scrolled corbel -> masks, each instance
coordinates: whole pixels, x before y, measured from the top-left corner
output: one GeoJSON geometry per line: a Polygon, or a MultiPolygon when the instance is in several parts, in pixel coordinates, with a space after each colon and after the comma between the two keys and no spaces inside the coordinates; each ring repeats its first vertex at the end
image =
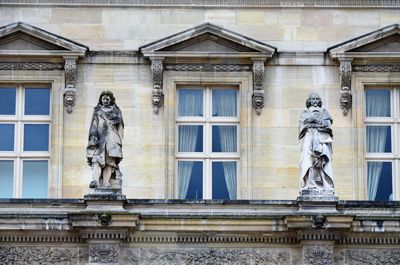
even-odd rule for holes
{"type": "Polygon", "coordinates": [[[77,70],[77,57],[64,57],[65,61],[64,67],[65,75],[65,80],[64,101],[64,105],[67,109],[67,112],[70,113],[72,112],[72,109],[75,104],[76,100],[76,87],[75,89],[77,70]]]}
{"type": "Polygon", "coordinates": [[[264,81],[264,75],[265,69],[264,65],[265,59],[254,59],[253,62],[252,73],[253,71],[253,89],[252,100],[252,104],[255,109],[257,114],[260,115],[261,111],[261,110],[264,106],[264,91],[263,87],[264,81]]]}
{"type": "Polygon", "coordinates": [[[351,82],[352,74],[352,58],[344,58],[340,59],[339,57],[340,67],[339,65],[340,81],[341,90],[340,97],[340,107],[342,110],[343,115],[346,116],[350,110],[352,106],[351,82]]]}
{"type": "Polygon", "coordinates": [[[153,109],[155,114],[158,114],[160,108],[163,106],[164,96],[162,86],[163,88],[163,68],[164,70],[163,63],[163,59],[157,58],[152,58],[151,61],[151,68],[153,85],[152,94],[152,103],[153,109]]]}

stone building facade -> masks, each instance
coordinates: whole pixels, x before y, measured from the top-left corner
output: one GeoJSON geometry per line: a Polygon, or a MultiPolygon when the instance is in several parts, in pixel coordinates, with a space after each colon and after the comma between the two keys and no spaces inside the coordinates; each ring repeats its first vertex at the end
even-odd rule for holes
{"type": "Polygon", "coordinates": [[[332,0],[266,1],[252,0],[205,1],[183,0],[78,0],[74,1],[60,0],[0,0],[0,198],[0,264],[362,264],[398,264],[400,257],[399,240],[400,156],[400,0],[332,0]],[[310,92],[317,92],[333,118],[335,195],[341,200],[298,200],[300,145],[298,141],[299,116],[310,92]],[[93,109],[102,90],[112,90],[124,117],[125,131],[123,146],[124,158],[120,165],[123,176],[123,196],[87,197],[92,170],[86,163],[85,153],[93,109]]]}

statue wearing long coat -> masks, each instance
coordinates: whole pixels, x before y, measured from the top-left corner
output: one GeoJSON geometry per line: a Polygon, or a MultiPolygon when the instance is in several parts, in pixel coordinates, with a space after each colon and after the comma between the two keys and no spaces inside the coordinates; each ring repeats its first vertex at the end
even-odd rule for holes
{"type": "Polygon", "coordinates": [[[302,148],[300,164],[301,184],[301,190],[317,190],[334,191],[332,164],[332,148],[333,136],[331,127],[332,125],[332,119],[329,113],[324,108],[310,106],[308,109],[303,111],[301,115],[299,127],[299,139],[302,143],[302,148]]]}
{"type": "Polygon", "coordinates": [[[89,143],[87,149],[87,157],[90,164],[99,163],[101,167],[110,166],[118,171],[118,165],[123,157],[122,153],[123,121],[121,111],[116,105],[113,105],[109,107],[100,106],[102,107],[96,107],[93,114],[89,135],[89,143]],[[96,136],[98,142],[90,142],[91,136],[96,136]]]}

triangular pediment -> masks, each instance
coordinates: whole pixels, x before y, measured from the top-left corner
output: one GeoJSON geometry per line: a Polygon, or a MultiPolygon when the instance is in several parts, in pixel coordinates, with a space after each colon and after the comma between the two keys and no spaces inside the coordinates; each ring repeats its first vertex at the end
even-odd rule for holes
{"type": "Polygon", "coordinates": [[[0,54],[10,55],[17,54],[20,56],[27,55],[39,55],[43,56],[47,55],[52,56],[84,56],[88,49],[88,47],[73,41],[25,23],[18,22],[16,23],[10,24],[0,28],[0,54]]]}
{"type": "Polygon", "coordinates": [[[342,43],[336,45],[329,48],[328,51],[333,59],[342,56],[347,55],[355,57],[375,56],[383,55],[387,56],[392,55],[396,57],[400,55],[400,29],[399,24],[394,24],[381,29],[380,29],[342,43]]]}
{"type": "Polygon", "coordinates": [[[202,54],[209,57],[214,55],[222,57],[227,56],[240,56],[247,53],[250,58],[252,55],[257,56],[271,57],[276,52],[276,48],[258,41],[242,35],[209,23],[206,23],[179,33],[164,38],[141,47],[140,50],[144,55],[149,57],[156,56],[164,56],[168,57],[181,56],[201,56],[202,54]]]}

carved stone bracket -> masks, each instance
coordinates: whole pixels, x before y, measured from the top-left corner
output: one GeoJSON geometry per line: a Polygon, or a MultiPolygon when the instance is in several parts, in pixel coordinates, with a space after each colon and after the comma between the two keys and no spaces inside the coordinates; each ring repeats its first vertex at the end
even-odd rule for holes
{"type": "Polygon", "coordinates": [[[64,101],[64,105],[67,109],[67,112],[70,113],[72,112],[72,108],[75,104],[76,100],[76,89],[75,85],[76,83],[77,65],[76,63],[77,57],[65,57],[65,63],[64,67],[65,73],[65,82],[64,101]]]}
{"type": "Polygon", "coordinates": [[[352,68],[351,61],[352,63],[352,58],[346,58],[344,59],[339,59],[340,63],[339,69],[340,75],[341,94],[340,95],[340,106],[344,115],[346,116],[352,106],[351,82],[352,74],[352,68]]]}
{"type": "Polygon", "coordinates": [[[152,96],[152,104],[155,115],[159,112],[159,108],[163,106],[164,97],[163,90],[163,69],[164,71],[163,63],[163,59],[157,58],[152,58],[151,61],[151,68],[153,85],[152,96]]]}
{"type": "Polygon", "coordinates": [[[265,59],[256,59],[258,60],[253,60],[253,69],[252,67],[253,75],[253,80],[254,88],[253,86],[252,104],[255,109],[257,114],[260,115],[261,111],[261,110],[264,106],[264,92],[263,88],[264,80],[264,75],[265,69],[264,65],[265,59]]]}

